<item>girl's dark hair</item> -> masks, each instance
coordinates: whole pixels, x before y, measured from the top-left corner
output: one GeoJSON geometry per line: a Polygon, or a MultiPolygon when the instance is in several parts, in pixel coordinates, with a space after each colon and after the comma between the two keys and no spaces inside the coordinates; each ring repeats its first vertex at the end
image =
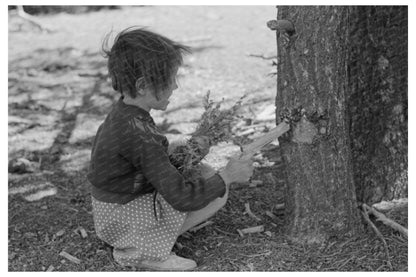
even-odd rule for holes
{"type": "Polygon", "coordinates": [[[151,88],[154,92],[158,99],[160,92],[168,88],[171,83],[175,69],[183,64],[183,53],[190,53],[190,48],[186,46],[171,40],[163,36],[147,30],[133,26],[123,30],[115,38],[112,46],[109,50],[108,43],[111,32],[105,36],[102,46],[102,50],[104,54],[108,59],[108,72],[111,79],[114,90],[119,91],[122,95],[128,93],[132,98],[136,98],[136,80],[142,77],[143,81],[142,85],[151,88]]]}

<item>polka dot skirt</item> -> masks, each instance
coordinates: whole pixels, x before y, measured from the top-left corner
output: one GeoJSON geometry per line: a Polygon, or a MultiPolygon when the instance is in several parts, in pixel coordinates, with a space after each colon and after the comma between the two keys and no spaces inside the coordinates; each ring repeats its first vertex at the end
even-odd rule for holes
{"type": "Polygon", "coordinates": [[[172,249],[187,215],[187,213],[177,211],[171,205],[166,202],[160,194],[157,194],[155,207],[156,207],[157,220],[155,216],[153,201],[153,194],[149,193],[125,204],[107,203],[99,201],[92,197],[93,214],[95,229],[98,237],[114,247],[113,255],[115,260],[122,265],[130,265],[138,263],[142,260],[146,260],[161,261],[167,259],[172,249]]]}

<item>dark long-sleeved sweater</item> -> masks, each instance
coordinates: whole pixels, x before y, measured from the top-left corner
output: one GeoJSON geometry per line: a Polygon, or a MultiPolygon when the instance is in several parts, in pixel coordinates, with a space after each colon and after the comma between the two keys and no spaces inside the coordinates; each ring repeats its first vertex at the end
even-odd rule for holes
{"type": "Polygon", "coordinates": [[[225,193],[225,184],[221,177],[217,174],[207,179],[200,178],[198,182],[186,181],[171,163],[167,154],[168,142],[166,137],[159,133],[152,118],[148,112],[138,107],[125,104],[121,97],[99,128],[93,144],[90,168],[88,179],[92,185],[92,197],[104,202],[125,204],[143,194],[156,191],[162,195],[166,201],[179,211],[194,211],[202,208],[217,197],[222,197],[225,193]]]}

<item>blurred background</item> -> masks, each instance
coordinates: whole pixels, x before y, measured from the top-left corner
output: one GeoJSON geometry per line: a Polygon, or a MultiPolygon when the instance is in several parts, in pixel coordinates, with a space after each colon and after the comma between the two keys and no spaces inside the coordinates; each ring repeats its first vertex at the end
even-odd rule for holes
{"type": "Polygon", "coordinates": [[[246,93],[249,105],[253,116],[268,108],[273,115],[274,110],[275,78],[273,74],[272,59],[276,51],[275,33],[266,28],[266,21],[275,18],[276,8],[272,6],[61,6],[24,6],[29,20],[19,16],[16,7],[9,6],[9,116],[9,152],[12,156],[21,149],[42,150],[52,147],[56,138],[65,126],[66,117],[73,116],[72,131],[67,130],[70,142],[91,138],[113,102],[119,97],[106,80],[106,61],[100,53],[103,36],[112,30],[116,33],[127,27],[135,25],[142,26],[193,47],[193,54],[185,57],[185,63],[179,74],[179,88],[176,92],[167,111],[153,113],[157,124],[164,122],[166,130],[176,130],[172,133],[188,134],[193,131],[202,112],[202,97],[210,90],[213,101],[225,100],[224,107],[232,104],[246,93]],[[29,21],[34,20],[41,28],[29,21]]]}

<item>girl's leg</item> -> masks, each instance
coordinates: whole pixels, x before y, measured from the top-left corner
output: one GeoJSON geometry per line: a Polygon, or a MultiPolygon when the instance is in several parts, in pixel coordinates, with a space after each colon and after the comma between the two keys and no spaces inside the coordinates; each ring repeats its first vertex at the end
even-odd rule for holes
{"type": "MultiPolygon", "coordinates": [[[[226,192],[223,197],[215,199],[205,207],[197,211],[189,212],[181,229],[180,234],[185,232],[195,226],[205,221],[212,216],[225,205],[228,199],[228,195],[229,191],[227,186],[226,192]]],[[[202,164],[202,175],[204,178],[208,178],[217,172],[210,166],[206,164],[202,164]]]]}

